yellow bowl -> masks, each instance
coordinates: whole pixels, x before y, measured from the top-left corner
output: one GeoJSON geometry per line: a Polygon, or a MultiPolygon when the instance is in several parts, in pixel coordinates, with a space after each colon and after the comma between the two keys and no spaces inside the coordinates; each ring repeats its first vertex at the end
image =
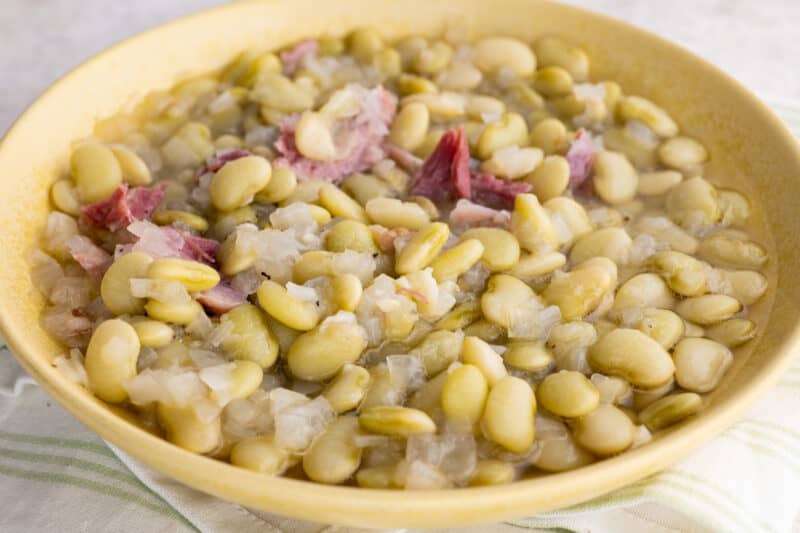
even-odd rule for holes
{"type": "Polygon", "coordinates": [[[535,0],[337,0],[279,0],[239,2],[181,19],[125,41],[77,68],[42,95],[9,131],[0,148],[0,228],[0,244],[4,257],[0,289],[0,329],[23,366],[49,393],[92,430],[141,461],[193,487],[251,507],[313,521],[367,527],[435,527],[487,523],[559,508],[605,493],[661,470],[726,427],[772,383],[789,363],[800,341],[799,318],[800,230],[796,201],[800,196],[800,148],[782,124],[763,104],[725,74],[684,50],[653,35],[611,19],[574,8],[535,0]],[[528,40],[553,32],[584,46],[592,58],[593,80],[612,79],[621,83],[626,93],[646,95],[667,108],[687,133],[703,140],[712,155],[707,174],[715,183],[734,184],[754,201],[754,225],[770,253],[770,291],[753,310],[763,327],[759,339],[736,356],[736,365],[700,415],[662,434],[647,446],[575,471],[521,481],[508,486],[427,492],[382,491],[322,485],[282,478],[269,478],[185,451],[147,433],[58,373],[50,363],[60,349],[37,324],[43,301],[31,285],[25,256],[36,245],[47,215],[49,185],[65,172],[71,143],[91,133],[95,120],[114,114],[149,91],[170,86],[179,78],[217,68],[248,47],[277,47],[307,36],[342,32],[361,25],[375,26],[391,39],[405,34],[462,31],[470,35],[509,34],[528,40]]]}

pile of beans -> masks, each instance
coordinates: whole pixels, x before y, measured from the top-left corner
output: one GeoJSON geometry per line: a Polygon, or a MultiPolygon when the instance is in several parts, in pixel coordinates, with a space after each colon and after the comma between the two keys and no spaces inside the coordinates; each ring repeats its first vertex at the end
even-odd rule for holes
{"type": "Polygon", "coordinates": [[[345,37],[310,39],[280,52],[246,52],[221,71],[149,95],[133,113],[100,122],[95,135],[73,149],[70,173],[51,187],[53,207],[41,247],[32,258],[32,276],[48,300],[41,323],[70,350],[53,363],[102,400],[128,407],[146,427],[180,447],[262,473],[377,488],[439,488],[507,483],[526,475],[572,469],[647,443],[653,432],[696,414],[732,364],[735,350],[758,333],[747,309],[765,294],[767,251],[747,235],[750,203],[743,193],[716,187],[703,170],[709,154],[700,141],[684,135],[666,110],[608,80],[592,80],[587,52],[550,35],[529,44],[507,36],[466,42],[413,36],[389,44],[371,29],[357,29],[345,37]]]}

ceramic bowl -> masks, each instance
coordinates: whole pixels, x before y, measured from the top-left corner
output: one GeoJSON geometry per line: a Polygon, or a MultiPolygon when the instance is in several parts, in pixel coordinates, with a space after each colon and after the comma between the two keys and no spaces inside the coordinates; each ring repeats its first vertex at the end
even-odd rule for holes
{"type": "Polygon", "coordinates": [[[253,508],[313,521],[367,527],[436,527],[488,523],[560,508],[609,492],[663,469],[721,431],[774,382],[791,359],[800,341],[800,282],[800,219],[797,215],[797,200],[800,196],[800,148],[785,127],[761,102],[724,73],[678,46],[616,20],[571,7],[535,0],[336,0],[241,1],[166,24],[121,43],[80,66],[51,87],[14,124],[0,147],[0,247],[4,253],[0,283],[0,330],[22,365],[53,397],[100,436],[146,464],[190,486],[253,508]],[[247,47],[278,47],[308,36],[343,33],[358,26],[375,26],[389,39],[412,33],[462,32],[471,36],[511,35],[530,41],[544,34],[558,34],[586,48],[592,60],[592,80],[616,79],[628,94],[642,94],[667,108],[686,133],[702,140],[711,152],[707,173],[714,183],[735,185],[753,201],[753,231],[770,252],[768,294],[751,310],[761,327],[759,338],[737,352],[736,364],[700,414],[661,434],[647,446],[577,470],[520,481],[506,486],[435,491],[382,491],[316,484],[292,479],[267,477],[183,450],[137,427],[122,414],[66,379],[50,363],[61,350],[37,324],[43,301],[31,284],[26,257],[42,232],[48,210],[48,187],[66,172],[71,143],[90,134],[96,120],[113,115],[151,90],[166,88],[186,76],[217,69],[247,47]]]}

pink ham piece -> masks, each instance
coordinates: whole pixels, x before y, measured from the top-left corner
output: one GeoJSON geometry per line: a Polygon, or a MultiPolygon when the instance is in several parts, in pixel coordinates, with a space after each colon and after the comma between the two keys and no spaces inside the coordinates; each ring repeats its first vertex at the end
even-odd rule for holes
{"type": "Polygon", "coordinates": [[[115,259],[132,251],[141,251],[155,258],[164,257],[175,257],[200,261],[210,265],[215,265],[215,254],[219,246],[219,242],[215,240],[194,236],[172,227],[159,227],[147,221],[137,221],[127,227],[128,232],[134,237],[135,243],[118,245],[115,254],[115,259]]]}
{"type": "Polygon", "coordinates": [[[319,45],[317,41],[313,39],[309,39],[300,42],[291,49],[280,52],[280,58],[283,65],[284,72],[290,75],[295,73],[297,69],[301,66],[306,58],[317,54],[319,49],[319,45]]]}
{"type": "Polygon", "coordinates": [[[489,174],[474,172],[471,177],[472,200],[479,204],[496,208],[508,209],[512,209],[514,205],[514,198],[519,194],[530,192],[532,188],[530,184],[523,182],[516,182],[499,179],[489,174]]]}
{"type": "Polygon", "coordinates": [[[514,199],[517,194],[531,191],[531,184],[498,179],[489,174],[469,171],[469,152],[467,140],[462,127],[445,132],[431,155],[425,161],[414,177],[409,194],[426,196],[436,202],[441,202],[458,198],[471,199],[477,203],[491,207],[512,208],[514,199]]]}
{"type": "Polygon", "coordinates": [[[125,228],[134,221],[148,219],[161,201],[165,192],[165,184],[150,188],[138,187],[129,190],[127,184],[123,183],[112,194],[110,198],[88,205],[82,209],[82,213],[90,225],[96,228],[108,230],[114,232],[125,228]]]}
{"type": "Polygon", "coordinates": [[[570,189],[573,191],[577,190],[590,176],[592,168],[595,148],[590,135],[585,129],[582,128],[577,131],[573,140],[567,152],[566,156],[570,169],[570,189]]]}
{"type": "Polygon", "coordinates": [[[423,164],[423,160],[411,153],[392,144],[387,143],[384,148],[387,156],[397,163],[402,168],[408,172],[415,174],[419,171],[423,164]]]}
{"type": "Polygon", "coordinates": [[[293,168],[301,179],[324,179],[337,183],[347,175],[369,169],[386,156],[382,144],[395,113],[398,99],[390,92],[379,86],[371,90],[357,85],[349,85],[345,90],[355,91],[361,104],[361,109],[355,116],[337,121],[333,126],[334,142],[341,155],[340,160],[322,161],[309,159],[300,154],[295,143],[295,129],[300,118],[299,114],[290,115],[281,121],[279,138],[275,141],[274,146],[283,156],[274,160],[273,165],[293,168]]]}
{"type": "Polygon", "coordinates": [[[102,279],[103,275],[113,261],[110,254],[95,244],[87,237],[83,235],[74,235],[66,241],[66,245],[72,257],[93,279],[98,280],[102,279]]]}
{"type": "Polygon", "coordinates": [[[253,154],[249,151],[240,149],[231,148],[219,150],[213,155],[207,159],[206,164],[199,168],[195,175],[198,177],[208,172],[216,172],[224,166],[227,162],[248,156],[253,154]]]}
{"type": "Polygon", "coordinates": [[[196,300],[204,306],[208,310],[217,314],[222,314],[246,302],[247,298],[245,294],[238,290],[232,287],[227,282],[223,281],[210,290],[196,294],[196,300]]]}
{"type": "Polygon", "coordinates": [[[469,162],[469,149],[463,127],[445,132],[434,150],[414,177],[409,194],[425,196],[437,202],[445,201],[455,196],[462,198],[471,198],[469,162]]]}
{"type": "Polygon", "coordinates": [[[454,208],[450,213],[449,220],[452,224],[456,225],[473,226],[483,224],[502,227],[508,227],[510,224],[510,213],[505,210],[497,210],[477,204],[465,199],[459,199],[454,208]]]}

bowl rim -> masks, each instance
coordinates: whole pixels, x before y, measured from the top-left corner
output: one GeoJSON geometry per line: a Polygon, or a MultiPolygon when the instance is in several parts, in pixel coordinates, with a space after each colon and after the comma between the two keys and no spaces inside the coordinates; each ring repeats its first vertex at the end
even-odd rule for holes
{"type": "MultiPolygon", "coordinates": [[[[449,526],[485,523],[579,503],[637,481],[666,467],[712,438],[730,424],[777,380],[793,359],[800,344],[800,328],[795,328],[784,338],[780,347],[746,382],[736,395],[719,404],[710,405],[701,420],[689,420],[648,445],[579,469],[516,482],[509,485],[423,491],[382,490],[328,485],[281,477],[268,477],[236,467],[221,461],[189,452],[147,432],[116,414],[100,401],[76,387],[63,387],[47,377],[45,360],[29,355],[24,331],[10,327],[13,309],[0,305],[0,330],[15,357],[40,386],[78,419],[104,439],[139,461],[192,487],[237,503],[311,521],[323,519],[354,526],[449,526]],[[529,500],[537,490],[555,496],[545,502],[529,500]]],[[[93,63],[193,20],[238,10],[253,2],[276,3],[280,0],[251,0],[247,2],[224,4],[174,19],[129,37],[98,53],[69,71],[44,90],[10,126],[0,142],[0,164],[13,157],[6,149],[34,111],[71,79],[93,63]]],[[[557,4],[558,8],[583,14],[633,33],[646,40],[655,40],[665,49],[693,60],[719,82],[752,103],[762,122],[784,142],[793,147],[795,158],[800,162],[800,145],[782,121],[759,99],[737,81],[706,60],[679,45],[648,31],[618,19],[576,6],[557,4]]],[[[547,0],[527,0],[532,4],[556,4],[547,0]]]]}

